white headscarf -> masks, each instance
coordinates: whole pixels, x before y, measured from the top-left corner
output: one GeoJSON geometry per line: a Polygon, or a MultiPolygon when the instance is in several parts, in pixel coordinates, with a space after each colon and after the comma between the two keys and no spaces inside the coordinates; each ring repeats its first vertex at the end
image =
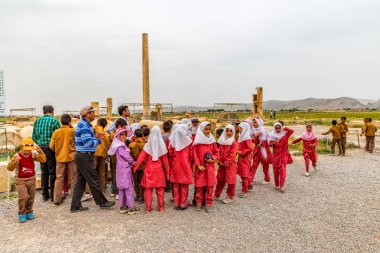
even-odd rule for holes
{"type": "Polygon", "coordinates": [[[239,127],[243,129],[242,130],[239,134],[238,142],[240,143],[241,142],[245,141],[249,139],[251,139],[250,132],[251,132],[250,125],[248,124],[249,123],[243,122],[239,124],[239,127]]]}
{"type": "Polygon", "coordinates": [[[170,145],[175,148],[176,151],[180,151],[182,150],[192,143],[192,141],[191,137],[188,136],[187,130],[187,126],[183,124],[175,124],[172,129],[172,132],[170,136],[169,135],[170,145]]]}
{"type": "Polygon", "coordinates": [[[130,127],[132,131],[131,139],[134,135],[135,130],[140,129],[140,124],[138,123],[134,123],[130,125],[130,127]]]}
{"type": "Polygon", "coordinates": [[[274,124],[274,127],[271,133],[270,134],[269,139],[270,141],[279,140],[285,136],[286,132],[287,131],[283,131],[283,127],[281,123],[278,122],[274,124]],[[280,125],[281,129],[280,133],[277,133],[275,127],[280,125]]]}
{"type": "Polygon", "coordinates": [[[252,128],[251,135],[252,137],[258,133],[261,132],[261,136],[258,137],[260,141],[267,141],[269,136],[269,132],[265,129],[264,125],[264,121],[261,119],[257,118],[253,119],[257,122],[258,126],[257,128],[253,127],[252,128]]]}
{"type": "Polygon", "coordinates": [[[223,132],[217,142],[222,145],[232,145],[235,139],[234,140],[235,132],[235,127],[230,124],[225,127],[223,132]],[[229,138],[227,138],[226,133],[226,129],[231,129],[233,133],[231,137],[229,138]]]}
{"type": "Polygon", "coordinates": [[[211,144],[216,142],[214,137],[210,132],[210,136],[208,137],[203,133],[204,129],[207,125],[211,125],[211,123],[207,121],[203,122],[202,122],[199,127],[196,134],[193,145],[202,144],[211,144]]]}
{"type": "Polygon", "coordinates": [[[242,122],[248,123],[250,127],[251,130],[253,128],[253,124],[251,120],[248,118],[246,119],[242,122]]]}
{"type": "Polygon", "coordinates": [[[159,157],[160,157],[168,152],[164,141],[161,134],[161,130],[158,126],[154,126],[151,130],[150,132],[148,141],[143,148],[145,152],[152,156],[152,161],[157,161],[159,157]]]}

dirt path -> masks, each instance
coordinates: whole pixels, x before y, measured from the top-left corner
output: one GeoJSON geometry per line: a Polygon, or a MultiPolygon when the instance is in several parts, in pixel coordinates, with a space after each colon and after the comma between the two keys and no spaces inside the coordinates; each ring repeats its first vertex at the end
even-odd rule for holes
{"type": "MultiPolygon", "coordinates": [[[[346,157],[328,156],[320,156],[318,171],[313,173],[309,179],[303,176],[304,169],[302,157],[296,157],[293,165],[289,166],[285,194],[274,191],[273,185],[255,184],[254,191],[247,199],[237,199],[230,205],[215,203],[214,213],[196,212],[193,207],[185,211],[175,211],[166,193],[166,211],[162,214],[156,211],[149,214],[141,213],[134,216],[121,215],[116,208],[109,210],[101,210],[91,202],[84,204],[90,207],[90,212],[72,214],[68,212],[70,199],[61,206],[55,207],[50,203],[42,203],[39,192],[35,205],[36,220],[21,224],[16,221],[17,201],[0,201],[0,226],[2,233],[0,243],[2,252],[18,252],[22,251],[35,252],[47,251],[52,252],[168,252],[235,252],[239,251],[250,252],[380,252],[380,246],[380,166],[380,153],[368,154],[363,151],[350,151],[346,157]]],[[[255,180],[261,180],[263,176],[261,170],[255,180]]],[[[236,192],[240,192],[240,184],[236,192]]]]}

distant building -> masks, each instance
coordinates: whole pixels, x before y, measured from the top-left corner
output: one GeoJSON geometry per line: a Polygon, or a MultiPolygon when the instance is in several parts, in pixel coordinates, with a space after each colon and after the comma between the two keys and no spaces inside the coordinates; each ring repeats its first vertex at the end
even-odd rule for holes
{"type": "Polygon", "coordinates": [[[5,90],[4,75],[4,71],[2,70],[0,70],[0,116],[6,116],[6,101],[5,90]]]}

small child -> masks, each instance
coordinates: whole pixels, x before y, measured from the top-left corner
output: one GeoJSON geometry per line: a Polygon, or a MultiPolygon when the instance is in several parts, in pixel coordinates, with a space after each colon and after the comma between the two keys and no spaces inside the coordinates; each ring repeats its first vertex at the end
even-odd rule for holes
{"type": "Polygon", "coordinates": [[[316,170],[317,164],[317,159],[316,148],[318,141],[318,139],[314,132],[311,124],[307,124],[306,126],[306,130],[305,131],[301,137],[292,141],[292,144],[295,144],[301,141],[303,141],[303,154],[305,162],[306,169],[305,176],[308,177],[309,175],[310,160],[311,160],[314,170],[316,170]]]}
{"type": "Polygon", "coordinates": [[[172,184],[173,190],[173,198],[176,211],[178,209],[184,210],[188,207],[187,202],[189,184],[194,184],[193,171],[191,165],[192,155],[193,151],[192,146],[192,140],[187,131],[187,126],[183,124],[177,124],[173,127],[173,131],[168,139],[169,141],[169,147],[168,151],[171,165],[170,180],[172,184]]]}
{"type": "Polygon", "coordinates": [[[63,199],[62,192],[64,184],[66,173],[68,176],[68,183],[70,186],[70,192],[73,193],[75,181],[76,170],[76,164],[74,158],[75,152],[74,131],[75,131],[71,123],[71,116],[67,114],[63,114],[60,119],[62,126],[58,129],[53,132],[49,146],[51,150],[55,152],[56,164],[56,180],[54,186],[54,205],[58,206],[58,205],[62,204],[63,199]]]}
{"type": "Polygon", "coordinates": [[[274,128],[269,137],[269,145],[273,147],[273,170],[275,185],[275,190],[278,190],[284,193],[284,188],[286,177],[286,166],[290,163],[291,159],[288,146],[288,141],[292,134],[293,134],[294,130],[284,127],[280,122],[274,123],[274,128]]]}
{"type": "MultiPolygon", "coordinates": [[[[136,129],[134,132],[134,141],[130,143],[129,148],[131,152],[132,158],[133,156],[134,161],[138,161],[137,160],[145,145],[145,143],[143,137],[143,133],[141,129],[136,129]]],[[[144,188],[141,184],[141,183],[143,176],[143,172],[142,168],[137,168],[137,170],[133,173],[134,181],[134,188],[136,195],[136,200],[138,200],[140,204],[144,203],[144,188]]]]}
{"type": "Polygon", "coordinates": [[[341,156],[343,155],[342,151],[341,140],[341,130],[339,126],[338,127],[337,122],[336,120],[332,120],[332,125],[328,131],[321,134],[324,135],[328,135],[326,134],[332,133],[331,153],[331,155],[333,155],[335,154],[335,146],[337,143],[339,150],[339,154],[337,155],[341,156]]]}
{"type": "Polygon", "coordinates": [[[170,135],[172,130],[172,125],[169,121],[165,121],[163,124],[163,128],[164,134],[163,132],[162,137],[164,141],[165,143],[166,141],[170,135]]]}
{"type": "Polygon", "coordinates": [[[46,157],[44,153],[39,146],[37,146],[31,138],[27,138],[22,141],[21,146],[21,150],[16,154],[12,158],[7,167],[8,171],[12,171],[16,169],[16,185],[18,193],[18,214],[19,222],[22,223],[26,222],[28,220],[32,220],[35,218],[33,212],[33,207],[35,195],[36,180],[35,175],[35,169],[34,160],[42,163],[46,163],[46,157]]]}
{"type": "Polygon", "coordinates": [[[146,126],[141,128],[142,129],[143,137],[144,142],[147,143],[149,138],[150,133],[150,129],[146,126]]]}
{"type": "MultiPolygon", "coordinates": [[[[224,130],[223,128],[218,128],[215,133],[216,133],[216,140],[218,140],[222,134],[224,130]]],[[[220,145],[217,141],[216,143],[218,148],[220,147],[220,145]]]]}
{"type": "Polygon", "coordinates": [[[224,130],[217,142],[220,144],[220,157],[219,166],[217,174],[217,181],[218,181],[215,192],[215,198],[219,198],[224,188],[225,184],[229,185],[228,186],[227,191],[227,197],[222,202],[226,204],[232,203],[235,196],[236,176],[237,168],[236,157],[238,149],[238,146],[234,138],[235,133],[235,128],[231,125],[227,125],[224,130]]]}
{"type": "Polygon", "coordinates": [[[238,167],[237,174],[241,177],[242,183],[242,188],[240,196],[242,198],[247,198],[248,194],[249,180],[251,165],[252,156],[253,148],[252,141],[250,133],[251,132],[251,128],[249,124],[245,122],[239,123],[238,153],[238,167]]]}
{"type": "Polygon", "coordinates": [[[118,202],[121,214],[127,213],[131,215],[139,212],[139,208],[135,206],[134,197],[134,190],[133,183],[132,168],[135,163],[125,142],[127,139],[127,129],[123,128],[119,128],[116,132],[111,146],[108,152],[109,155],[116,155],[116,180],[119,193],[119,197],[118,202]]]}
{"type": "Polygon", "coordinates": [[[206,203],[206,212],[210,213],[213,211],[212,206],[214,199],[213,192],[214,194],[214,187],[217,183],[215,172],[215,163],[219,158],[219,150],[217,147],[216,142],[214,137],[211,133],[211,123],[207,121],[201,123],[198,129],[193,143],[194,147],[194,162],[196,167],[195,172],[196,203],[196,211],[201,211],[202,207],[202,203],[205,199],[206,203]],[[206,188],[206,192],[204,196],[204,186],[206,188]]]}
{"type": "Polygon", "coordinates": [[[148,142],[145,145],[137,160],[134,169],[135,173],[139,167],[143,165],[143,169],[144,173],[143,178],[141,184],[145,189],[144,196],[146,207],[146,211],[147,213],[151,212],[152,204],[152,197],[154,187],[156,190],[158,205],[158,212],[164,212],[164,189],[166,185],[166,180],[169,176],[169,165],[167,155],[167,149],[165,144],[162,138],[161,130],[158,126],[154,126],[151,131],[148,142]]]}
{"type": "Polygon", "coordinates": [[[107,120],[103,118],[99,118],[97,121],[97,125],[94,127],[94,131],[95,135],[100,133],[104,133],[105,138],[101,140],[101,144],[98,145],[96,151],[94,155],[94,163],[99,176],[99,180],[100,190],[104,193],[106,189],[106,175],[105,170],[106,166],[107,152],[110,146],[110,142],[108,133],[104,130],[107,125],[107,120]]]}
{"type": "Polygon", "coordinates": [[[346,117],[341,117],[341,121],[338,125],[339,129],[340,127],[341,135],[341,139],[342,155],[345,156],[347,140],[347,134],[349,130],[348,129],[346,122],[346,117]]]}

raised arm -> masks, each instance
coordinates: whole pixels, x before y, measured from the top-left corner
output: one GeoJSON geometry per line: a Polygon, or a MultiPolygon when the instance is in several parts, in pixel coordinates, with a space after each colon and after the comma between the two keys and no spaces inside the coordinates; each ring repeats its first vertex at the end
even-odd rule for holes
{"type": "Polygon", "coordinates": [[[294,140],[293,139],[292,144],[300,143],[298,142],[302,141],[302,138],[298,138],[294,140]]]}

